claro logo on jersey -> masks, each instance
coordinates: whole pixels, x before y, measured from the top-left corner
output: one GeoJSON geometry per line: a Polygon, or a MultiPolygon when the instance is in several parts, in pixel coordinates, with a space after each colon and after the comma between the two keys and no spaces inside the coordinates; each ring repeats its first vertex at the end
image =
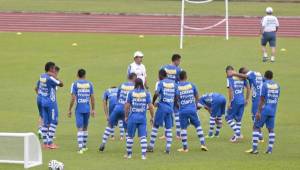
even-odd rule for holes
{"type": "Polygon", "coordinates": [[[174,84],[175,83],[165,83],[164,81],[163,86],[165,88],[166,88],[170,89],[175,87],[174,84]]]}
{"type": "Polygon", "coordinates": [[[88,83],[83,83],[85,84],[79,83],[77,83],[77,88],[80,89],[89,89],[90,88],[90,84],[88,83]]]}
{"type": "Polygon", "coordinates": [[[139,93],[133,92],[132,95],[133,97],[138,98],[145,98],[146,97],[146,93],[145,92],[139,93]]]}
{"type": "Polygon", "coordinates": [[[190,84],[189,84],[182,86],[178,86],[178,90],[181,91],[191,90],[192,89],[192,85],[190,84]]]}
{"type": "Polygon", "coordinates": [[[122,84],[121,89],[126,91],[130,91],[134,89],[134,86],[131,86],[123,85],[122,84]]]}

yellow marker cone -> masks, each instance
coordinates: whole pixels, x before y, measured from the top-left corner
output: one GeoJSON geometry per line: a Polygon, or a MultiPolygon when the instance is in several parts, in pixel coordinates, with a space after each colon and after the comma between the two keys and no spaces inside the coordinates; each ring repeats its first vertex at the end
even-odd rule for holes
{"type": "Polygon", "coordinates": [[[78,46],[78,44],[76,43],[72,43],[72,46],[78,46]]]}
{"type": "Polygon", "coordinates": [[[144,38],[144,35],[139,35],[139,38],[144,38]]]}
{"type": "Polygon", "coordinates": [[[285,48],[281,48],[280,51],[284,52],[287,51],[285,48]]]}
{"type": "Polygon", "coordinates": [[[22,35],[22,33],[20,32],[15,33],[18,35],[22,35]]]}

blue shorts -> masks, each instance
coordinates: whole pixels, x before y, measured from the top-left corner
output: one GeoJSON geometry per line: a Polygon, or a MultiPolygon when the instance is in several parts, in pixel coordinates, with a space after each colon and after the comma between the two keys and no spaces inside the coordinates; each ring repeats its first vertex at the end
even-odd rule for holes
{"type": "Polygon", "coordinates": [[[86,128],[88,127],[89,121],[90,113],[77,113],[79,112],[75,113],[76,119],[76,124],[77,128],[86,128]]]}
{"type": "Polygon", "coordinates": [[[42,102],[41,101],[38,96],[37,98],[37,105],[39,113],[40,118],[43,118],[42,106],[42,102]]]}
{"type": "Polygon", "coordinates": [[[121,120],[124,122],[124,129],[126,126],[124,119],[125,119],[124,107],[120,105],[119,105],[115,107],[114,108],[112,112],[109,117],[109,125],[113,127],[117,125],[118,125],[118,121],[121,120]]]}
{"type": "Polygon", "coordinates": [[[196,127],[200,126],[201,125],[200,122],[198,115],[196,111],[179,111],[179,113],[180,125],[181,129],[187,129],[187,126],[188,128],[189,124],[191,124],[196,127]]]}
{"type": "Polygon", "coordinates": [[[57,105],[54,105],[56,104],[52,102],[47,104],[42,104],[41,109],[42,113],[43,123],[45,125],[50,125],[51,123],[56,124],[57,122],[58,117],[56,113],[57,109],[57,105]]]}
{"type": "Polygon", "coordinates": [[[272,47],[276,47],[276,32],[264,32],[261,39],[261,44],[262,46],[266,46],[268,42],[271,48],[272,47]]]}
{"type": "Polygon", "coordinates": [[[259,102],[259,100],[252,100],[252,110],[251,108],[252,116],[252,120],[254,121],[256,113],[258,112],[259,102]]]}
{"type": "Polygon", "coordinates": [[[226,104],[226,99],[224,98],[220,98],[219,100],[215,101],[214,100],[211,106],[211,116],[214,117],[220,117],[225,114],[226,104]]]}
{"type": "Polygon", "coordinates": [[[137,128],[138,132],[138,137],[142,137],[145,136],[146,138],[147,134],[147,125],[146,121],[140,122],[135,122],[133,118],[129,117],[128,119],[127,126],[127,132],[129,137],[133,138],[135,136],[136,130],[137,128]]]}
{"type": "Polygon", "coordinates": [[[255,120],[254,127],[259,129],[263,127],[264,125],[265,124],[267,125],[265,126],[269,129],[273,129],[274,128],[275,120],[275,116],[268,115],[264,114],[261,114],[261,116],[260,120],[255,120]]]}
{"type": "Polygon", "coordinates": [[[243,116],[244,110],[244,106],[246,105],[242,104],[236,104],[232,103],[231,106],[231,108],[227,110],[226,120],[231,120],[233,119],[237,121],[237,122],[241,122],[243,116]]]}
{"type": "Polygon", "coordinates": [[[159,127],[165,125],[166,130],[167,129],[171,129],[173,126],[173,120],[172,116],[173,112],[173,109],[167,108],[165,106],[159,105],[157,110],[155,114],[154,121],[154,127],[159,127]]]}

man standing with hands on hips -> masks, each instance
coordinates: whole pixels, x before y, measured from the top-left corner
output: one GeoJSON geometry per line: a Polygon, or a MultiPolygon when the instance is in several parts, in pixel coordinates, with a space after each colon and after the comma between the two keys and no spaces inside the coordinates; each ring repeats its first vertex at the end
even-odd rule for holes
{"type": "Polygon", "coordinates": [[[143,83],[146,89],[148,89],[147,82],[146,76],[147,78],[146,70],[145,66],[142,63],[142,62],[144,55],[141,51],[136,51],[134,54],[134,62],[129,65],[127,71],[127,77],[130,73],[134,73],[138,76],[136,77],[139,78],[143,81],[143,83]]]}

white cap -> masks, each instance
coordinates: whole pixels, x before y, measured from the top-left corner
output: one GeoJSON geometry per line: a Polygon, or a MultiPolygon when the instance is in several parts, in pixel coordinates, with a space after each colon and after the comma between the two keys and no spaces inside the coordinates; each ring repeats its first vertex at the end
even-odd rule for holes
{"type": "Polygon", "coordinates": [[[136,51],[134,54],[134,58],[137,57],[143,57],[145,55],[140,51],[136,51]]]}
{"type": "Polygon", "coordinates": [[[273,11],[272,7],[267,7],[266,9],[266,13],[269,14],[273,13],[273,11]]]}

